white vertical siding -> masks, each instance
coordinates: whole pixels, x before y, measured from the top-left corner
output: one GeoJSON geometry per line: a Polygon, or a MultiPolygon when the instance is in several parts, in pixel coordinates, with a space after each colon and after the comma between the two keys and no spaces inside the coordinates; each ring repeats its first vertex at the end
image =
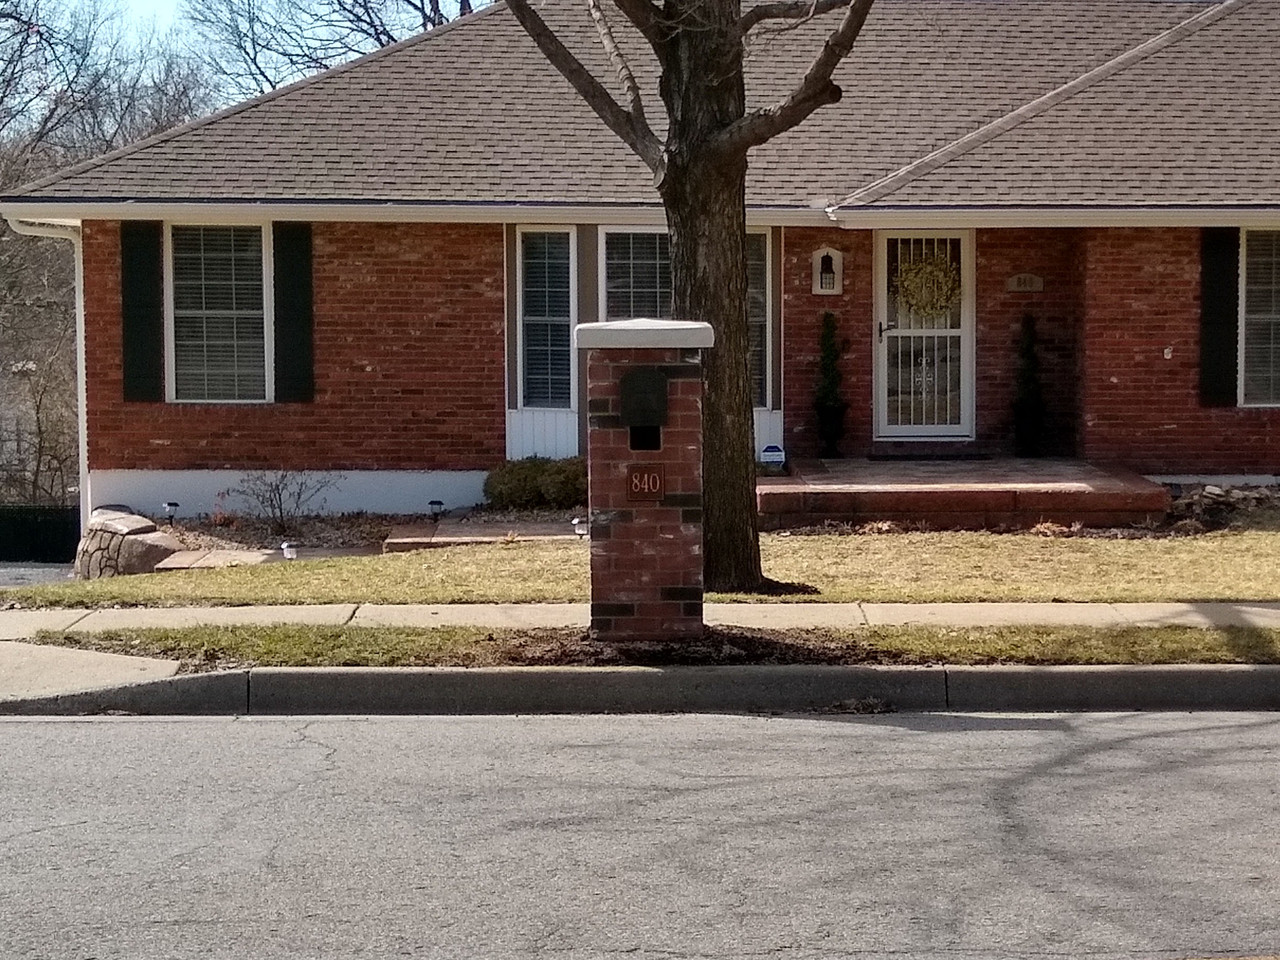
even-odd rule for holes
{"type": "Polygon", "coordinates": [[[507,459],[514,460],[534,456],[556,459],[578,455],[578,440],[579,432],[578,415],[576,411],[565,409],[546,409],[531,408],[520,410],[507,410],[507,459]]]}

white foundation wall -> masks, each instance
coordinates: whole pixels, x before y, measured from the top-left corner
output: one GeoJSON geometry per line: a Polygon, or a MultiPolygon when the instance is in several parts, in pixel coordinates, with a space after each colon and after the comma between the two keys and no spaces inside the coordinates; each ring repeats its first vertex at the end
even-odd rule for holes
{"type": "MultiPolygon", "coordinates": [[[[325,490],[303,509],[308,513],[338,513],[359,512],[401,514],[427,514],[429,500],[441,500],[446,510],[468,507],[482,502],[486,471],[357,471],[323,472],[298,471],[293,474],[315,479],[338,477],[338,484],[325,490]]],[[[111,504],[125,505],[139,513],[152,516],[163,515],[165,502],[178,502],[177,516],[184,517],[213,513],[220,492],[239,485],[247,470],[90,470],[88,500],[90,508],[111,504]]],[[[255,505],[230,495],[220,505],[225,512],[250,512],[255,505]]]]}

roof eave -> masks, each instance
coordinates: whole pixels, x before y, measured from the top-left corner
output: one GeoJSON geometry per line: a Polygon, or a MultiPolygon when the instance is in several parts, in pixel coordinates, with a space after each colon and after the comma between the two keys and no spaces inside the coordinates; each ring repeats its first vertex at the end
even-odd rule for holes
{"type": "MultiPolygon", "coordinates": [[[[269,200],[135,200],[79,198],[51,199],[0,198],[0,215],[9,220],[38,221],[69,225],[95,220],[154,220],[220,223],[279,221],[613,224],[660,225],[666,221],[662,206],[656,203],[540,203],[269,200]]],[[[819,208],[778,205],[748,205],[748,221],[756,226],[837,227],[848,229],[954,229],[984,227],[1147,227],[1280,226],[1280,203],[1255,204],[1077,205],[914,205],[853,207],[830,211],[819,208]]]]}

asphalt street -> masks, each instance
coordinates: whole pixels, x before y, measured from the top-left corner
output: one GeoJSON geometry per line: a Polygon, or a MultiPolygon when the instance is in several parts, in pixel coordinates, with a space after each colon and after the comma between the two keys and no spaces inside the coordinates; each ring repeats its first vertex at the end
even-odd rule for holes
{"type": "Polygon", "coordinates": [[[206,958],[688,958],[1173,958],[1280,954],[1280,714],[902,715],[866,717],[638,716],[0,720],[0,958],[83,960],[206,958]]]}

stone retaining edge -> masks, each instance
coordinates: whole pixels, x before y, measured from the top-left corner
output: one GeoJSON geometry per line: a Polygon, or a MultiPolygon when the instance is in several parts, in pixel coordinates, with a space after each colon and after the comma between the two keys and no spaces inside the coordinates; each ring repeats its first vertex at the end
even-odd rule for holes
{"type": "Polygon", "coordinates": [[[0,714],[55,716],[118,713],[166,715],[399,714],[439,715],[597,713],[857,711],[879,703],[901,711],[1011,712],[1173,710],[1280,710],[1280,666],[1223,665],[1099,666],[903,667],[797,665],[730,667],[303,668],[265,668],[187,675],[89,692],[0,703],[0,714]]]}

